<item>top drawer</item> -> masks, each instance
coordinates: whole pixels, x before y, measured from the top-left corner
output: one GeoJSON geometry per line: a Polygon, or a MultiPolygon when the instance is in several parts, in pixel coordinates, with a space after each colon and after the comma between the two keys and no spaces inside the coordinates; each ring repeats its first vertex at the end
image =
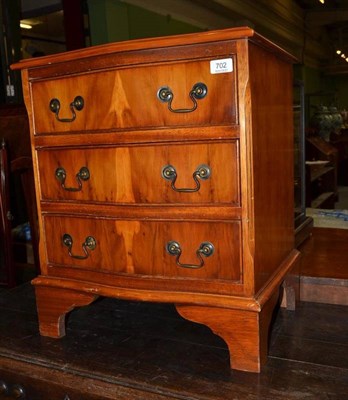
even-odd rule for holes
{"type": "Polygon", "coordinates": [[[211,67],[211,59],[126,67],[32,82],[32,90],[35,134],[54,133],[60,132],[97,131],[176,126],[228,125],[237,123],[235,60],[230,57],[225,62],[228,67],[224,73],[216,73],[216,60],[211,67]]]}

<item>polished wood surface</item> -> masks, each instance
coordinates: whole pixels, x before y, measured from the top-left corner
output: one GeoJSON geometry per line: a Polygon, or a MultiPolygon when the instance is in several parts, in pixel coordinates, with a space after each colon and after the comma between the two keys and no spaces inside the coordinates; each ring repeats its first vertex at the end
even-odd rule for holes
{"type": "MultiPolygon", "coordinates": [[[[236,108],[234,101],[236,90],[234,73],[228,74],[227,78],[222,74],[211,75],[207,65],[206,61],[187,62],[147,67],[143,65],[135,67],[72,77],[46,81],[32,84],[32,91],[35,119],[35,134],[51,132],[90,130],[121,129],[137,127],[187,126],[227,124],[236,123],[236,108]],[[205,98],[197,100],[199,112],[193,116],[189,113],[181,113],[177,114],[168,112],[168,105],[157,98],[157,93],[161,87],[169,87],[173,93],[172,109],[190,109],[194,106],[189,94],[195,84],[200,82],[209,84],[208,92],[205,98]],[[76,111],[76,120],[70,124],[62,124],[47,107],[52,98],[57,98],[61,104],[59,118],[71,118],[72,114],[69,106],[76,96],[82,96],[84,100],[84,108],[80,111],[76,111]],[[98,96],[94,90],[98,87],[98,96]]],[[[228,53],[219,57],[228,58],[228,53]]]]}
{"type": "Polygon", "coordinates": [[[289,274],[299,261],[299,253],[295,250],[289,255],[279,267],[277,272],[265,289],[256,295],[248,297],[244,295],[244,285],[240,283],[234,284],[230,281],[196,280],[190,280],[190,290],[184,291],[183,287],[188,285],[187,278],[170,278],[160,277],[160,290],[158,281],[152,277],[143,276],[139,279],[129,274],[107,274],[107,281],[103,272],[88,271],[88,277],[85,270],[77,268],[65,268],[49,266],[49,276],[40,275],[32,283],[37,286],[42,286],[56,288],[63,288],[76,291],[82,291],[108,297],[114,297],[132,300],[137,300],[186,304],[192,304],[194,298],[194,304],[216,307],[228,308],[249,311],[260,312],[271,298],[274,292],[278,291],[285,275],[289,274]],[[232,290],[235,295],[230,295],[232,290]]]}
{"type": "Polygon", "coordinates": [[[38,152],[42,200],[72,200],[108,203],[166,204],[213,203],[217,205],[221,203],[227,203],[233,205],[240,205],[239,172],[239,164],[238,143],[234,141],[230,143],[218,143],[154,146],[103,148],[97,150],[89,149],[42,151],[38,152]],[[212,176],[205,180],[199,179],[201,188],[198,192],[186,193],[175,192],[171,187],[171,181],[164,180],[162,170],[167,165],[171,165],[175,168],[177,175],[175,187],[179,189],[186,188],[193,189],[197,186],[192,176],[200,165],[208,165],[212,176]],[[75,192],[64,190],[55,175],[56,168],[63,167],[66,171],[66,179],[65,183],[66,187],[78,188],[76,175],[83,166],[88,166],[90,177],[87,181],[83,182],[84,190],[75,192]]]}
{"type": "Polygon", "coordinates": [[[70,291],[66,289],[61,289],[55,290],[51,288],[36,286],[36,302],[39,319],[40,334],[43,336],[47,336],[55,338],[59,338],[65,335],[65,317],[67,313],[76,307],[87,305],[96,300],[97,296],[92,294],[74,291],[70,291]]]}
{"type": "Polygon", "coordinates": [[[39,300],[39,318],[42,331],[57,338],[63,331],[63,315],[76,305],[74,296],[100,295],[126,299],[175,303],[187,317],[205,323],[225,339],[230,347],[233,368],[259,372],[267,351],[267,334],[271,315],[283,281],[298,259],[298,252],[294,250],[293,193],[292,57],[248,28],[113,44],[20,63],[13,67],[22,69],[23,89],[30,122],[41,235],[40,252],[42,274],[34,282],[39,300]],[[190,92],[198,81],[207,85],[206,97],[195,100],[190,92]],[[171,107],[157,98],[159,89],[169,86],[173,94],[171,107]],[[178,171],[175,184],[163,178],[163,167],[170,165],[178,171]],[[203,164],[208,165],[212,172],[208,179],[196,178],[195,169],[203,164]],[[181,251],[175,256],[169,254],[167,244],[172,241],[179,242],[181,251]],[[207,257],[199,250],[201,243],[213,243],[213,254],[207,257]],[[76,96],[83,96],[85,106],[79,111],[72,103],[76,96]],[[55,175],[57,168],[64,168],[67,176],[64,185],[55,175]],[[91,177],[81,182],[78,175],[82,167],[88,168],[91,177]],[[50,104],[52,99],[59,99],[60,109],[54,113],[50,104]],[[93,236],[95,248],[86,249],[87,238],[93,236]],[[71,235],[72,245],[64,243],[64,234],[71,235]],[[246,325],[250,331],[250,339],[244,339],[246,325]],[[233,317],[241,323],[232,324],[233,317]]]}
{"type": "Polygon", "coordinates": [[[294,205],[292,200],[293,194],[293,185],[289,184],[289,180],[293,180],[294,173],[293,162],[293,135],[287,134],[293,131],[293,113],[288,111],[292,106],[293,99],[292,90],[292,65],[284,62],[272,54],[265,54],[261,48],[251,45],[250,55],[251,81],[251,121],[253,132],[252,156],[253,160],[253,176],[252,185],[254,194],[253,201],[254,232],[255,236],[254,283],[255,292],[261,289],[267,282],[280,263],[294,246],[294,226],[293,215],[294,205]]]}
{"type": "Polygon", "coordinates": [[[331,228],[319,228],[313,227],[312,234],[308,240],[304,242],[300,248],[302,254],[301,269],[301,276],[315,277],[320,278],[345,279],[348,280],[348,268],[347,270],[348,258],[347,246],[348,240],[348,230],[331,228]]]}
{"type": "Polygon", "coordinates": [[[348,326],[346,307],[311,303],[300,303],[295,311],[277,310],[271,332],[269,343],[268,361],[259,375],[230,369],[228,346],[206,327],[181,318],[172,305],[125,301],[108,298],[100,299],[89,306],[77,308],[71,313],[67,323],[67,336],[59,340],[40,337],[35,307],[34,289],[29,284],[4,292],[0,292],[0,380],[5,382],[11,391],[13,385],[19,385],[25,390],[27,399],[49,400],[63,400],[67,394],[70,399],[97,400],[162,400],[167,399],[198,400],[274,400],[297,400],[301,398],[320,400],[344,400],[348,391],[348,365],[346,351],[348,326]]]}
{"type": "Polygon", "coordinates": [[[309,239],[302,244],[300,248],[303,255],[301,263],[301,291],[300,296],[303,301],[307,301],[330,304],[336,304],[348,306],[348,271],[347,267],[348,259],[347,248],[348,230],[344,229],[324,228],[313,228],[312,234],[309,239]]]}
{"type": "Polygon", "coordinates": [[[241,227],[239,222],[219,223],[151,221],[137,221],[107,220],[67,217],[56,217],[47,216],[43,219],[47,239],[46,246],[48,257],[48,264],[54,266],[82,268],[86,273],[90,270],[112,273],[121,273],[131,275],[143,276],[188,278],[187,285],[183,284],[182,290],[191,290],[190,280],[200,279],[237,281],[241,280],[241,256],[240,245],[241,227]],[[202,242],[212,242],[215,252],[209,257],[204,257],[204,268],[179,268],[175,261],[176,257],[169,254],[166,250],[166,244],[173,240],[181,244],[182,250],[180,262],[185,264],[200,265],[196,252],[202,242]],[[69,256],[67,247],[62,243],[62,236],[67,233],[73,238],[72,254],[79,256],[85,256],[81,245],[91,233],[97,242],[95,250],[88,250],[88,259],[77,259],[69,256]]]}
{"type": "Polygon", "coordinates": [[[53,63],[81,60],[83,62],[85,58],[91,58],[95,56],[100,56],[100,54],[108,55],[110,54],[149,49],[153,52],[162,47],[168,48],[176,46],[208,44],[216,42],[222,42],[226,40],[232,40],[244,38],[254,42],[271,52],[275,52],[281,57],[288,62],[293,62],[297,60],[294,57],[250,28],[245,27],[238,27],[221,30],[203,32],[199,34],[184,34],[165,37],[140,39],[131,41],[117,42],[59,54],[43,57],[39,59],[27,59],[11,66],[12,69],[21,69],[35,67],[49,66],[53,63]]]}
{"type": "Polygon", "coordinates": [[[231,368],[244,371],[261,372],[261,366],[266,363],[268,350],[268,333],[273,310],[280,294],[276,290],[270,299],[262,309],[260,313],[254,312],[245,312],[244,310],[220,309],[188,305],[176,305],[176,308],[180,315],[189,320],[204,324],[211,328],[213,332],[224,339],[229,349],[231,368]],[[239,326],[243,326],[243,329],[238,329],[239,326]],[[248,353],[248,357],[244,356],[248,353]]]}

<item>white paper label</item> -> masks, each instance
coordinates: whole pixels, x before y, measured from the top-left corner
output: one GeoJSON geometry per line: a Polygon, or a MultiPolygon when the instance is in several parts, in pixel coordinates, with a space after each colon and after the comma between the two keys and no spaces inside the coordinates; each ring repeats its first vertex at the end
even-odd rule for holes
{"type": "Polygon", "coordinates": [[[6,89],[7,97],[14,97],[15,95],[15,90],[13,85],[6,85],[6,89]]]}
{"type": "Polygon", "coordinates": [[[211,74],[228,73],[233,71],[233,62],[232,58],[228,58],[226,59],[214,60],[210,61],[210,72],[211,74]]]}

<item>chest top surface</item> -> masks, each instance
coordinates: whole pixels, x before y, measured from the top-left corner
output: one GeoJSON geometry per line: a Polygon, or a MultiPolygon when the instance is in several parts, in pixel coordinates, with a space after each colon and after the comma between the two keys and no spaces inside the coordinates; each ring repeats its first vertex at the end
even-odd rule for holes
{"type": "Polygon", "coordinates": [[[163,37],[139,39],[112,43],[87,48],[58,54],[31,59],[22,60],[10,67],[13,69],[21,69],[41,67],[45,66],[48,67],[52,65],[73,60],[79,60],[81,63],[85,59],[102,55],[106,56],[111,54],[135,51],[161,49],[179,46],[204,44],[234,40],[241,40],[245,39],[264,47],[291,62],[295,61],[294,57],[278,46],[253,30],[248,27],[237,27],[222,30],[210,31],[199,33],[176,35],[163,37]]]}

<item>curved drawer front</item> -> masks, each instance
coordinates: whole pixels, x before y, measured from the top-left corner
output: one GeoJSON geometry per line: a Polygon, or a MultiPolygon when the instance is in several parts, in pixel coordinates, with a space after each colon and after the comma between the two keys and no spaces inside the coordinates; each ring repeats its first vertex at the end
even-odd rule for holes
{"type": "Polygon", "coordinates": [[[91,73],[77,76],[49,80],[32,83],[35,133],[94,131],[136,128],[212,125],[223,124],[235,124],[237,120],[236,111],[236,84],[234,71],[220,74],[210,74],[210,60],[135,67],[91,73]],[[198,82],[205,85],[206,91],[200,86],[195,86],[198,82]]]}
{"type": "Polygon", "coordinates": [[[190,277],[200,279],[220,279],[236,281],[240,279],[240,223],[236,221],[226,223],[147,221],[121,221],[68,217],[46,216],[44,220],[45,234],[48,239],[46,244],[49,264],[95,271],[159,277],[190,277]],[[174,253],[174,247],[179,253],[174,253]]]}
{"type": "Polygon", "coordinates": [[[238,146],[238,140],[223,144],[170,145],[69,150],[43,150],[38,152],[41,191],[43,200],[71,200],[101,202],[138,204],[199,203],[226,203],[238,206],[240,195],[238,173],[239,169],[238,146]]]}

